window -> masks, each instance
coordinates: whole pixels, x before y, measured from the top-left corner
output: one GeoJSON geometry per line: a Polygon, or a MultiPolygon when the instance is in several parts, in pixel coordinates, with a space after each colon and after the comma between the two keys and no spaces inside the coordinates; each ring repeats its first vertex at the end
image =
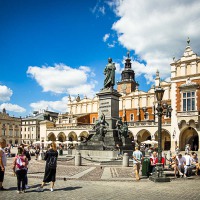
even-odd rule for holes
{"type": "Polygon", "coordinates": [[[95,123],[96,119],[94,116],[92,119],[92,123],[95,123]]]}
{"type": "Polygon", "coordinates": [[[130,114],[130,121],[134,121],[134,114],[130,114]]]}
{"type": "Polygon", "coordinates": [[[145,120],[149,120],[149,114],[150,113],[146,112],[144,118],[145,116],[145,120]]]}
{"type": "Polygon", "coordinates": [[[13,130],[9,130],[9,136],[12,136],[13,132],[13,130]]]}
{"type": "Polygon", "coordinates": [[[193,91],[189,91],[191,92],[184,92],[183,95],[183,111],[191,111],[195,110],[195,92],[193,91]]]}

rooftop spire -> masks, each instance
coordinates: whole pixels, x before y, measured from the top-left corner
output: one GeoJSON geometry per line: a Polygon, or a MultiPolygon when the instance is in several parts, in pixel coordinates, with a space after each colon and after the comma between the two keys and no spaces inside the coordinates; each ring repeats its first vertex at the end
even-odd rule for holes
{"type": "Polygon", "coordinates": [[[130,57],[130,51],[128,49],[127,56],[129,59],[130,57]]]}
{"type": "Polygon", "coordinates": [[[190,43],[190,38],[188,36],[187,42],[189,46],[190,43]]]}

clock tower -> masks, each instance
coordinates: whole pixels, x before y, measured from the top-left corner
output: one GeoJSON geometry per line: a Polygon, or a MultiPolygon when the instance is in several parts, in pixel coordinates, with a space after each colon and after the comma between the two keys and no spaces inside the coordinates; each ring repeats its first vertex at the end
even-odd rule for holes
{"type": "Polygon", "coordinates": [[[124,69],[121,74],[121,81],[117,82],[117,91],[121,93],[128,94],[136,90],[136,87],[140,86],[139,85],[135,80],[135,74],[133,70],[132,69],[131,65],[132,65],[130,57],[130,53],[128,51],[127,56],[127,57],[125,61],[125,65],[124,69]]]}

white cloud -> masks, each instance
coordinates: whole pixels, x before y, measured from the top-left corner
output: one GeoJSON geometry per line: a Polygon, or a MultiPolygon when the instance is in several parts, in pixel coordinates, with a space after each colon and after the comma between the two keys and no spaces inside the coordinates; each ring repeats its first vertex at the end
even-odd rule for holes
{"type": "Polygon", "coordinates": [[[36,66],[29,66],[27,72],[28,76],[29,75],[36,80],[38,84],[42,87],[44,92],[63,93],[75,94],[77,90],[77,88],[82,88],[82,90],[77,91],[81,95],[85,95],[89,96],[92,93],[94,93],[93,89],[95,86],[96,82],[92,79],[94,76],[94,74],[89,67],[85,66],[81,66],[77,69],[72,68],[63,64],[55,64],[53,67],[49,66],[44,66],[40,67],[36,66]]]}
{"type": "Polygon", "coordinates": [[[110,36],[110,34],[108,33],[104,35],[103,40],[105,43],[107,41],[110,36]]]}
{"type": "Polygon", "coordinates": [[[187,44],[186,43],[187,37],[189,36],[191,40],[191,46],[196,53],[199,53],[200,39],[199,41],[200,29],[197,27],[200,27],[200,1],[196,0],[186,1],[188,0],[170,0],[166,1],[154,0],[139,0],[141,1],[133,0],[114,0],[109,2],[110,7],[114,10],[119,18],[120,19],[113,24],[112,29],[117,32],[119,42],[126,48],[131,50],[135,50],[135,53],[143,60],[147,61],[147,66],[134,62],[134,71],[136,66],[136,74],[144,73],[144,76],[150,81],[152,81],[157,69],[160,71],[160,77],[167,78],[170,74],[170,63],[175,55],[178,59],[182,55],[187,44]]]}
{"type": "Polygon", "coordinates": [[[44,110],[49,109],[47,110],[58,112],[65,113],[67,111],[67,107],[68,97],[67,96],[63,97],[60,101],[44,101],[44,100],[33,103],[30,104],[30,107],[35,111],[44,110]]]}
{"type": "Polygon", "coordinates": [[[123,67],[121,68],[119,63],[115,63],[116,71],[114,71],[118,74],[122,74],[121,73],[123,69],[123,67]]]}
{"type": "Polygon", "coordinates": [[[0,85],[0,101],[3,102],[10,101],[10,97],[12,96],[13,92],[11,89],[4,85],[0,85]]]}
{"type": "Polygon", "coordinates": [[[115,43],[113,42],[112,44],[108,43],[107,44],[109,48],[114,48],[115,47],[115,43]]]}
{"type": "Polygon", "coordinates": [[[101,0],[98,0],[96,4],[91,10],[92,13],[97,15],[95,16],[98,17],[101,15],[105,15],[106,14],[105,10],[106,10],[104,5],[103,4],[102,2],[101,4],[101,0]]]}
{"type": "Polygon", "coordinates": [[[0,107],[1,110],[4,108],[8,111],[21,113],[26,112],[26,108],[25,110],[24,108],[19,106],[15,104],[5,103],[1,104],[0,107]]]}

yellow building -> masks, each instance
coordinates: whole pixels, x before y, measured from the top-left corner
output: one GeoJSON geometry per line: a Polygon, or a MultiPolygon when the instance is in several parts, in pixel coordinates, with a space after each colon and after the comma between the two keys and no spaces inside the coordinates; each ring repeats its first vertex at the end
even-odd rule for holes
{"type": "Polygon", "coordinates": [[[6,140],[6,143],[14,145],[21,144],[21,118],[11,117],[8,113],[7,114],[5,109],[4,108],[2,112],[0,112],[0,128],[1,126],[0,137],[1,137],[6,140]]]}

